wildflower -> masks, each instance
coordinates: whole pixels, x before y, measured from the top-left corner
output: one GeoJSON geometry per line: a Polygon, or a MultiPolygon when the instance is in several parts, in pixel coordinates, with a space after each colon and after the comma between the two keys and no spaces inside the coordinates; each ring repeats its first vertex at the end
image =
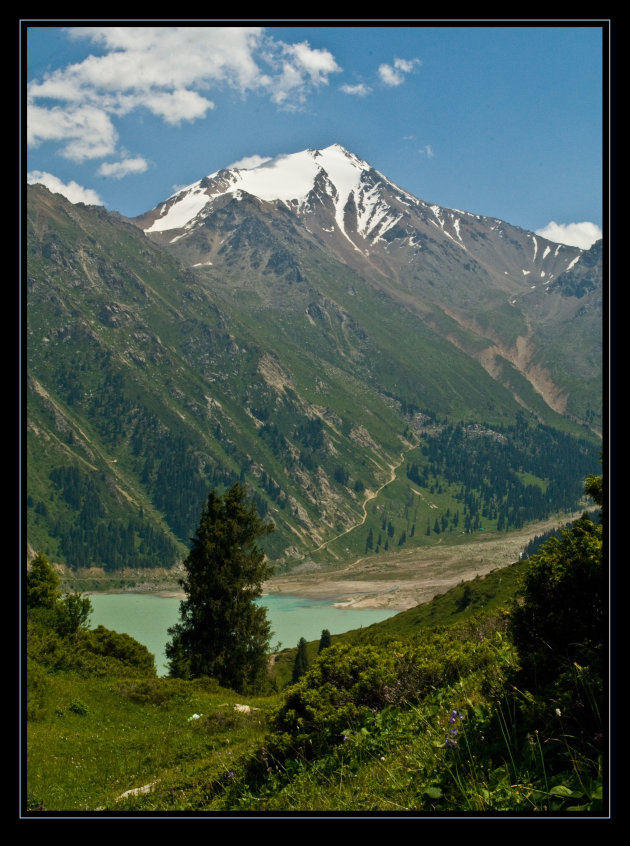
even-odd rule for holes
{"type": "Polygon", "coordinates": [[[447,738],[445,741],[444,745],[445,747],[456,748],[458,744],[457,745],[457,741],[451,738],[447,738]]]}
{"type": "Polygon", "coordinates": [[[234,771],[230,771],[227,773],[227,777],[229,778],[233,778],[234,776],[234,771]]]}
{"type": "Polygon", "coordinates": [[[556,708],[555,711],[556,716],[561,717],[562,715],[561,710],[558,708],[556,708]]]}

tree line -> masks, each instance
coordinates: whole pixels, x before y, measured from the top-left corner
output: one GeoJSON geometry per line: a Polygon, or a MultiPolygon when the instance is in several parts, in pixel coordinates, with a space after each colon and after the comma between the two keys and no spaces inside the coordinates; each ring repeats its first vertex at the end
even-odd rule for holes
{"type": "Polygon", "coordinates": [[[448,484],[455,498],[464,506],[462,520],[464,531],[471,531],[480,525],[482,518],[495,521],[499,531],[522,527],[527,522],[543,518],[557,512],[575,510],[582,495],[581,482],[598,463],[598,449],[588,442],[560,432],[543,425],[531,426],[521,414],[513,426],[489,430],[460,423],[444,426],[439,432],[424,435],[422,449],[423,461],[408,463],[406,476],[418,486],[440,493],[448,484]]]}

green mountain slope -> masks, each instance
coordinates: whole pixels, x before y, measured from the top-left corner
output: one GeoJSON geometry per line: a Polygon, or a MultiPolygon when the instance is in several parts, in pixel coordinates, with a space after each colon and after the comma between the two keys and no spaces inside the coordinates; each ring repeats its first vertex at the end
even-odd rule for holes
{"type": "MultiPolygon", "coordinates": [[[[278,526],[266,549],[280,567],[287,567],[350,528],[363,526],[366,502],[398,472],[405,473],[404,457],[429,466],[422,444],[446,422],[477,422],[516,434],[515,421],[523,409],[510,390],[492,377],[471,352],[479,341],[438,308],[423,317],[385,289],[376,287],[328,252],[288,214],[275,210],[271,216],[247,200],[226,202],[221,262],[191,268],[115,213],[71,203],[39,186],[29,186],[27,218],[27,351],[28,545],[74,568],[98,566],[112,573],[125,567],[171,566],[184,553],[209,489],[242,480],[251,487],[261,513],[278,526]]],[[[580,437],[588,473],[597,471],[597,441],[546,406],[524,379],[521,394],[540,419],[580,437]]],[[[449,480],[442,491],[444,511],[457,503],[458,480],[449,480]]],[[[405,486],[382,491],[402,503],[407,495],[405,486]]],[[[584,469],[565,463],[563,472],[582,480],[584,469]]],[[[542,517],[559,505],[550,499],[541,505],[542,517]]],[[[364,545],[358,527],[353,549],[364,545]]],[[[442,469],[431,474],[444,483],[442,469]]],[[[539,421],[526,415],[534,431],[539,421]]]]}

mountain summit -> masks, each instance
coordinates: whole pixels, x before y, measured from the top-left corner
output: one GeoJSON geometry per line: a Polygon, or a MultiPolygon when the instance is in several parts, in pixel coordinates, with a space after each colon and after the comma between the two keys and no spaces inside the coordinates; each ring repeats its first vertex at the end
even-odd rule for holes
{"type": "Polygon", "coordinates": [[[268,304],[286,305],[289,281],[318,287],[303,250],[321,251],[357,275],[356,291],[366,284],[410,312],[478,362],[526,406],[532,406],[514,380],[519,373],[554,411],[588,423],[597,418],[598,400],[587,399],[601,378],[601,259],[588,258],[589,251],[555,243],[504,221],[437,205],[413,196],[343,146],[335,144],[320,150],[311,149],[276,157],[250,169],[222,169],[179,191],[134,221],[151,240],[168,249],[190,267],[201,268],[240,289],[262,274],[256,293],[268,304]],[[577,270],[586,257],[600,283],[588,288],[557,285],[557,280],[577,270]],[[581,337],[581,354],[576,354],[575,337],[581,337]]]}
{"type": "MultiPolygon", "coordinates": [[[[150,211],[134,219],[147,235],[164,244],[185,240],[208,224],[208,219],[229,201],[255,197],[259,202],[291,211],[319,241],[340,252],[345,260],[365,272],[365,258],[389,275],[398,276],[412,262],[414,270],[435,252],[436,245],[448,253],[459,253],[456,262],[466,264],[465,255],[479,262],[505,288],[506,277],[518,283],[519,293],[523,283],[548,285],[557,275],[570,269],[580,258],[583,250],[554,243],[499,220],[441,206],[418,199],[338,143],[320,150],[310,149],[273,158],[253,168],[221,169],[180,190],[150,211]],[[519,249],[516,254],[506,248],[506,242],[519,249]],[[351,257],[346,253],[349,246],[356,255],[351,257]]],[[[200,264],[212,258],[191,252],[200,264]]],[[[180,259],[185,253],[178,247],[180,259]]]]}
{"type": "Polygon", "coordinates": [[[213,199],[230,194],[238,199],[243,191],[266,202],[281,202],[298,214],[311,214],[319,203],[331,208],[337,229],[352,241],[351,234],[359,233],[363,238],[374,241],[395,224],[401,217],[383,198],[381,188],[386,187],[399,196],[399,202],[414,203],[420,202],[397,187],[365,162],[337,143],[322,150],[311,149],[288,155],[281,155],[251,169],[223,169],[177,192],[143,218],[143,227],[148,234],[178,229],[189,229],[200,223],[212,211],[213,199]],[[354,206],[356,210],[354,226],[350,231],[346,228],[348,211],[354,206]]]}

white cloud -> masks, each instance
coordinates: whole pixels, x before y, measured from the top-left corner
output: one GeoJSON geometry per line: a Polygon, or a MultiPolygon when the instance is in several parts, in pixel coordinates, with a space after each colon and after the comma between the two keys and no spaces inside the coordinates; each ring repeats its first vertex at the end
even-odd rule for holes
{"type": "Polygon", "coordinates": [[[180,124],[183,120],[192,121],[204,117],[207,111],[214,108],[214,103],[193,91],[181,89],[171,92],[158,92],[150,93],[141,103],[152,112],[163,119],[167,123],[174,125],[180,124]]]}
{"type": "Polygon", "coordinates": [[[207,95],[212,90],[231,88],[243,95],[254,91],[265,95],[281,108],[294,108],[303,104],[311,90],[328,83],[329,75],[341,70],[329,50],[311,47],[307,41],[289,45],[273,39],[263,27],[146,26],[99,27],[68,27],[67,32],[74,40],[87,39],[106,52],[56,70],[30,82],[28,88],[28,141],[33,147],[50,140],[61,145],[60,154],[78,161],[112,155],[116,150],[118,136],[113,122],[116,118],[144,108],[171,125],[204,118],[216,105],[207,95]]]}
{"type": "Polygon", "coordinates": [[[395,58],[393,66],[384,63],[379,66],[378,71],[381,80],[384,84],[394,87],[401,85],[404,81],[404,75],[410,73],[415,67],[420,65],[421,61],[417,58],[409,60],[395,58]]]}
{"type": "Polygon", "coordinates": [[[268,39],[265,44],[264,58],[273,72],[271,76],[265,74],[261,81],[262,85],[276,105],[286,109],[296,109],[304,103],[311,87],[317,87],[328,84],[328,75],[341,71],[329,50],[313,48],[306,42],[290,45],[268,39]]]}
{"type": "Polygon", "coordinates": [[[422,64],[421,59],[415,58],[408,60],[396,58],[394,62],[394,67],[400,70],[405,73],[408,73],[412,71],[414,67],[422,64]]]}
{"type": "Polygon", "coordinates": [[[368,95],[372,90],[370,87],[362,83],[357,84],[353,85],[347,83],[340,86],[340,90],[348,94],[362,97],[368,95]]]}
{"type": "Polygon", "coordinates": [[[328,50],[311,48],[308,42],[285,46],[285,53],[293,58],[295,66],[310,77],[311,82],[315,85],[327,84],[329,74],[338,72],[342,69],[337,65],[332,55],[328,50]]]}
{"type": "Polygon", "coordinates": [[[149,167],[145,159],[140,156],[135,158],[127,158],[118,162],[108,163],[103,163],[98,170],[98,174],[102,176],[120,179],[130,174],[144,173],[149,167]]]}
{"type": "Polygon", "coordinates": [[[566,224],[559,224],[554,221],[550,221],[545,227],[536,230],[536,234],[554,242],[577,247],[584,249],[589,249],[595,242],[603,237],[602,231],[596,224],[589,222],[582,222],[566,224]]]}
{"type": "Polygon", "coordinates": [[[251,169],[263,164],[266,162],[271,160],[271,157],[266,157],[254,154],[243,158],[227,166],[227,169],[234,169],[238,168],[245,169],[251,169]]]}
{"type": "Polygon", "coordinates": [[[81,202],[92,205],[105,205],[97,193],[91,189],[87,189],[72,181],[66,184],[62,182],[59,178],[50,173],[39,171],[32,171],[27,174],[27,184],[42,184],[52,192],[61,194],[67,198],[70,202],[75,203],[81,202]]]}
{"type": "Polygon", "coordinates": [[[419,148],[418,152],[427,156],[427,158],[431,158],[435,157],[435,154],[432,149],[431,145],[427,144],[420,148],[419,148]]]}
{"type": "Polygon", "coordinates": [[[106,112],[91,105],[71,106],[65,109],[56,106],[48,110],[32,104],[29,109],[27,137],[30,146],[38,146],[41,142],[53,140],[63,142],[62,155],[76,161],[107,156],[114,152],[118,138],[117,132],[106,112]]]}

